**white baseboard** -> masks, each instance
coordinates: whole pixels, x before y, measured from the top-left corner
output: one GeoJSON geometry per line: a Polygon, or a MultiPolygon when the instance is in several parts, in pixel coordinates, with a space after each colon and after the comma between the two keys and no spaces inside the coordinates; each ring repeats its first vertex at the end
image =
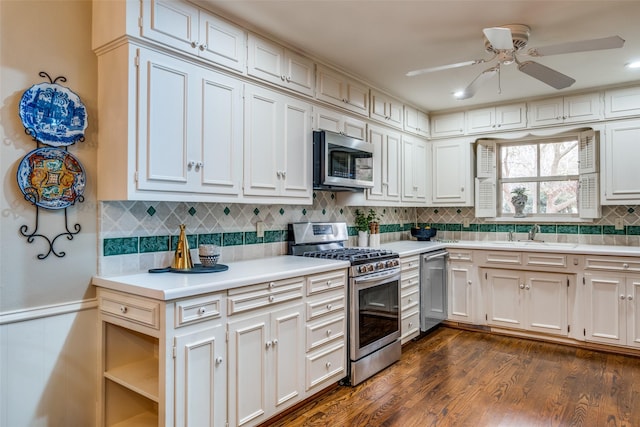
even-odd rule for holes
{"type": "Polygon", "coordinates": [[[30,308],[7,312],[0,313],[0,325],[2,325],[48,317],[97,308],[98,303],[96,298],[51,305],[30,308]]]}

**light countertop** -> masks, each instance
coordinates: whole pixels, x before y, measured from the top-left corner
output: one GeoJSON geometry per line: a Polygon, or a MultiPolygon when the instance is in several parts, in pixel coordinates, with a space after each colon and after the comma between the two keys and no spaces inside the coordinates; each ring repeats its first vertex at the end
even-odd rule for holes
{"type": "Polygon", "coordinates": [[[349,262],[296,256],[279,256],[274,257],[228,263],[229,269],[222,272],[193,274],[171,273],[141,273],[109,277],[97,276],[93,277],[92,282],[96,286],[160,300],[171,300],[260,283],[289,278],[332,271],[349,267],[349,262]]]}

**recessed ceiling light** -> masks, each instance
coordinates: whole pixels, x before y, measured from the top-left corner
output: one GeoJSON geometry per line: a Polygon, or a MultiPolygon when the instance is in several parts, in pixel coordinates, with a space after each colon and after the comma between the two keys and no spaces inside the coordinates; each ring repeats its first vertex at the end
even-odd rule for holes
{"type": "Polygon", "coordinates": [[[453,93],[453,97],[459,99],[464,97],[465,95],[465,90],[459,90],[454,92],[453,93]]]}
{"type": "Polygon", "coordinates": [[[625,65],[626,68],[632,69],[636,69],[640,68],[640,61],[633,61],[626,64],[625,65]]]}

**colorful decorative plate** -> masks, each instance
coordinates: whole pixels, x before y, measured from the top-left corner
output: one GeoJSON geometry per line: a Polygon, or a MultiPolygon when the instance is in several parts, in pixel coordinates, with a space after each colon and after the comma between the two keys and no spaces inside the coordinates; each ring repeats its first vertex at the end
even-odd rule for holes
{"type": "Polygon", "coordinates": [[[54,83],[42,83],[33,86],[23,93],[19,106],[19,115],[25,128],[37,141],[54,147],[70,145],[82,139],[87,125],[87,111],[77,94],[65,87],[54,83]]]}
{"type": "Polygon", "coordinates": [[[48,209],[62,209],[74,204],[81,197],[84,191],[86,177],[84,169],[79,161],[65,149],[52,147],[41,147],[30,152],[25,156],[18,167],[17,176],[18,184],[25,198],[38,206],[48,209]]]}

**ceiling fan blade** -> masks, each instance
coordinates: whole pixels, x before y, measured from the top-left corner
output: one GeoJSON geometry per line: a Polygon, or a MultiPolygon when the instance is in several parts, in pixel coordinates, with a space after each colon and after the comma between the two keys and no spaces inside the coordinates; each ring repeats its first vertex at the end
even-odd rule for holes
{"type": "Polygon", "coordinates": [[[524,73],[556,89],[563,89],[568,87],[575,83],[575,79],[572,78],[550,68],[538,63],[531,61],[526,61],[518,64],[518,69],[524,73]]]}
{"type": "Polygon", "coordinates": [[[490,79],[494,76],[499,72],[499,64],[484,71],[479,75],[461,92],[455,93],[454,95],[456,99],[461,100],[472,98],[475,94],[480,86],[482,86],[486,81],[490,79]]]}
{"type": "Polygon", "coordinates": [[[539,48],[535,48],[529,49],[528,54],[531,56],[546,56],[569,53],[599,50],[619,48],[623,47],[625,40],[618,36],[612,36],[610,37],[563,43],[539,48]]]}
{"type": "Polygon", "coordinates": [[[444,70],[472,65],[475,65],[486,61],[481,59],[479,60],[474,60],[457,63],[439,66],[410,71],[406,73],[406,76],[410,77],[419,75],[427,73],[435,72],[444,70]]]}
{"type": "Polygon", "coordinates": [[[509,28],[499,27],[483,28],[483,32],[485,36],[489,41],[495,50],[513,50],[513,43],[511,30],[509,28]]]}

